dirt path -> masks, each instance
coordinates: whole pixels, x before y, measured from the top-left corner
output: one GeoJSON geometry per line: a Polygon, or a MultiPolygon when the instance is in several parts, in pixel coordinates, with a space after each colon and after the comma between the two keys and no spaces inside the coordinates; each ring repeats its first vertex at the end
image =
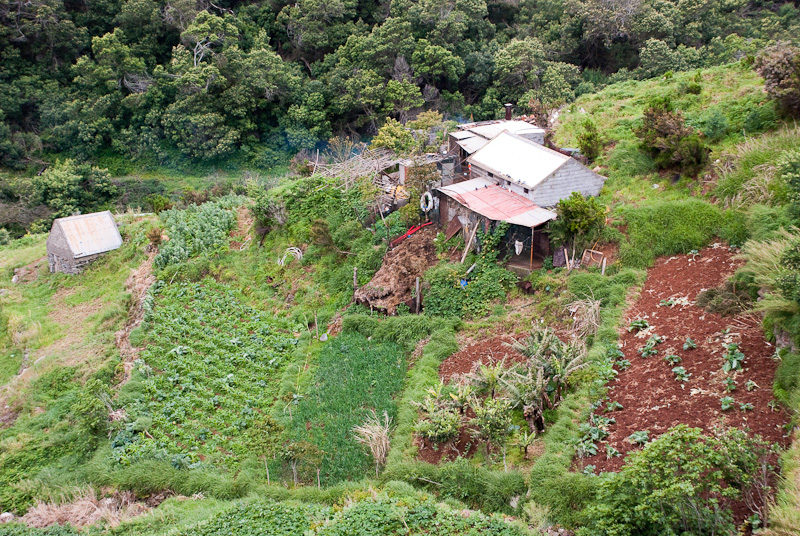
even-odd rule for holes
{"type": "Polygon", "coordinates": [[[247,206],[240,206],[237,212],[237,227],[230,232],[230,250],[240,250],[250,239],[250,232],[255,220],[250,210],[247,206]]]}
{"type": "Polygon", "coordinates": [[[132,271],[125,284],[127,290],[131,295],[131,303],[127,320],[123,328],[116,332],[115,336],[116,344],[119,349],[124,368],[125,376],[122,381],[126,381],[130,376],[134,361],[138,358],[141,349],[130,344],[130,333],[141,324],[144,314],[143,305],[148,289],[156,280],[152,268],[153,262],[158,251],[154,248],[148,255],[147,259],[136,269],[132,271]]]}
{"type": "Polygon", "coordinates": [[[633,432],[648,430],[651,439],[680,423],[708,431],[721,424],[748,429],[784,447],[790,443],[782,426],[789,420],[785,410],[771,407],[773,377],[778,364],[773,358],[775,348],[765,341],[759,319],[752,315],[725,317],[704,311],[693,303],[699,292],[722,284],[741,264],[727,247],[718,245],[702,250],[695,260],[686,255],[659,259],[649,271],[641,296],[626,314],[624,327],[637,318],[647,319],[650,329],[636,333],[623,330],[620,339],[621,349],[632,365],[610,382],[609,400],[623,404],[623,408],[604,414],[617,420],[610,426],[608,439],[597,444],[599,454],[576,461],[577,469],[593,464],[597,471],[618,471],[624,463],[625,455],[636,447],[626,440],[633,432]],[[722,369],[727,344],[737,342],[746,357],[743,370],[729,375],[735,379],[736,390],[727,392],[724,381],[728,375],[722,369]],[[664,337],[666,341],[656,346],[659,354],[646,358],[641,357],[641,349],[652,334],[664,337]],[[691,376],[687,382],[677,381],[672,369],[682,365],[691,376]],[[720,399],[729,395],[736,401],[731,409],[722,411],[720,399]],[[624,455],[606,459],[607,443],[624,455]],[[667,363],[663,358],[671,353],[683,360],[676,364],[667,363]],[[697,349],[682,349],[688,336],[697,343],[697,349]],[[743,411],[740,404],[752,404],[753,410],[743,411]],[[673,306],[661,300],[673,300],[673,306]]]}

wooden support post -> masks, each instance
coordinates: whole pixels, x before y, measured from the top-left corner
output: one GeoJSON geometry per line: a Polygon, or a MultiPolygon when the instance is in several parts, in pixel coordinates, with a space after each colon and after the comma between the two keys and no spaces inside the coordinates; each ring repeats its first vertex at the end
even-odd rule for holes
{"type": "Polygon", "coordinates": [[[569,261],[569,257],[568,252],[566,247],[564,247],[563,250],[564,251],[565,263],[566,266],[569,270],[570,265],[569,261]]]}
{"type": "Polygon", "coordinates": [[[415,313],[419,315],[420,309],[420,280],[417,276],[415,284],[416,300],[415,313]]]}
{"type": "Polygon", "coordinates": [[[353,279],[354,295],[358,288],[357,281],[357,266],[354,266],[354,274],[353,279]]]}
{"type": "Polygon", "coordinates": [[[270,482],[270,476],[266,455],[265,458],[265,467],[267,476],[268,484],[268,485],[272,484],[270,482]]]}
{"type": "Polygon", "coordinates": [[[605,256],[602,260],[601,269],[601,275],[605,275],[606,267],[606,259],[605,256]]]}
{"type": "Polygon", "coordinates": [[[532,228],[531,241],[530,262],[530,271],[532,271],[533,259],[534,242],[535,232],[534,228],[532,228]]]}
{"type": "Polygon", "coordinates": [[[465,261],[467,255],[471,247],[472,242],[476,234],[478,228],[478,224],[477,222],[465,246],[465,249],[460,262],[461,262],[462,265],[465,261]]]}

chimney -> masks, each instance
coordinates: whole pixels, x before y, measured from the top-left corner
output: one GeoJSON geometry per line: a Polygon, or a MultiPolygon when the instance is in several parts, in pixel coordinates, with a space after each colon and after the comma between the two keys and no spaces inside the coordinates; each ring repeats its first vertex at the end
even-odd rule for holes
{"type": "Polygon", "coordinates": [[[506,111],[505,112],[505,120],[511,120],[512,118],[512,109],[513,105],[510,103],[505,103],[504,106],[506,111]]]}

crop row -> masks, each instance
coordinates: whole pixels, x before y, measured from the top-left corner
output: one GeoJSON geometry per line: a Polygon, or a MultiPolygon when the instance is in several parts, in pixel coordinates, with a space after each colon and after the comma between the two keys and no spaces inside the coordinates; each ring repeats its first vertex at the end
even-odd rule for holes
{"type": "Polygon", "coordinates": [[[122,434],[115,442],[115,451],[122,462],[129,461],[131,456],[157,452],[182,456],[187,463],[195,463],[208,457],[214,459],[244,456],[258,448],[256,438],[272,430],[267,415],[277,394],[279,375],[297,341],[291,333],[294,327],[247,306],[237,294],[225,285],[209,280],[193,284],[157,285],[154,290],[155,306],[147,313],[148,343],[136,368],[143,377],[144,395],[128,411],[149,424],[140,434],[122,434]]]}

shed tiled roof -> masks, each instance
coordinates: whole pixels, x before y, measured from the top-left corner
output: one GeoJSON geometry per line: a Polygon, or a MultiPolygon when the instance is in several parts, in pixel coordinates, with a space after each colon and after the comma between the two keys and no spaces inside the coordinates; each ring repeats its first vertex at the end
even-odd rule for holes
{"type": "Polygon", "coordinates": [[[83,257],[116,249],[122,245],[122,239],[114,219],[110,211],[60,218],[54,221],[52,230],[58,228],[62,231],[75,258],[83,257]]]}

